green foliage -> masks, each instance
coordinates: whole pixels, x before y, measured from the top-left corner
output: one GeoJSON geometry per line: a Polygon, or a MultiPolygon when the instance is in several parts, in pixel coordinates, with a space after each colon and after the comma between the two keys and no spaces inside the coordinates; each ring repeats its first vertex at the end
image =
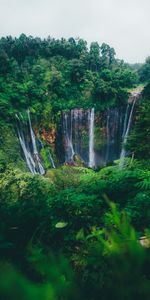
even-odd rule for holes
{"type": "MultiPolygon", "coordinates": [[[[15,113],[23,113],[28,107],[33,114],[34,128],[38,127],[39,132],[43,129],[56,128],[60,118],[60,111],[79,107],[86,108],[95,107],[98,112],[106,109],[110,106],[118,106],[126,103],[128,95],[127,89],[137,83],[137,79],[134,72],[125,64],[115,59],[115,50],[106,44],[98,45],[98,43],[91,43],[90,49],[87,48],[87,44],[84,40],[71,38],[67,40],[63,39],[59,40],[48,38],[43,40],[22,34],[19,38],[6,37],[0,39],[0,125],[7,134],[2,134],[3,142],[3,147],[1,147],[0,168],[4,169],[4,159],[8,163],[12,161],[12,157],[17,167],[23,163],[19,156],[20,150],[14,137],[14,147],[10,147],[8,140],[12,141],[11,137],[15,134],[11,124],[15,124],[15,113]]],[[[46,158],[46,154],[42,151],[42,156],[45,162],[46,169],[51,166],[46,158]]]]}
{"type": "MultiPolygon", "coordinates": [[[[99,229],[94,227],[90,235],[86,235],[81,232],[77,236],[77,240],[81,240],[75,255],[73,256],[73,260],[78,272],[79,276],[78,280],[82,282],[81,286],[84,292],[84,296],[83,299],[99,299],[100,294],[102,299],[130,299],[128,300],[137,299],[148,299],[149,295],[149,285],[150,275],[147,268],[149,265],[149,248],[148,251],[141,246],[137,238],[137,234],[130,224],[128,219],[124,212],[119,213],[114,203],[110,203],[110,212],[106,214],[105,227],[99,229]]],[[[147,237],[147,244],[148,242],[148,235],[147,237]]]]}
{"type": "Polygon", "coordinates": [[[32,267],[32,271],[36,272],[41,280],[40,284],[35,283],[35,282],[28,279],[20,272],[8,263],[1,263],[0,278],[0,293],[1,299],[15,300],[19,299],[30,300],[34,300],[41,299],[45,300],[70,299],[76,299],[78,296],[77,291],[77,287],[75,290],[75,285],[73,279],[73,273],[66,259],[62,257],[55,257],[51,254],[47,255],[47,256],[42,252],[40,248],[34,247],[28,257],[32,267]]]}
{"type": "Polygon", "coordinates": [[[19,141],[18,141],[14,127],[10,124],[3,121],[0,121],[1,130],[0,139],[0,172],[4,171],[8,165],[9,164],[20,167],[22,170],[26,170],[26,166],[24,161],[21,156],[20,149],[19,141]]]}
{"type": "MultiPolygon", "coordinates": [[[[39,243],[35,245],[32,240],[29,244],[27,250],[27,260],[29,265],[28,270],[28,276],[23,274],[7,263],[1,263],[0,274],[0,295],[2,299],[14,300],[22,298],[26,300],[43,299],[55,300],[56,299],[77,299],[98,300],[100,294],[102,299],[107,300],[111,298],[124,300],[141,299],[148,300],[150,290],[149,286],[150,278],[150,274],[149,270],[150,264],[150,253],[149,248],[150,242],[148,229],[145,233],[146,244],[144,248],[140,243],[137,233],[130,224],[129,218],[124,211],[119,212],[115,204],[111,202],[105,197],[109,210],[105,214],[105,221],[103,227],[99,226],[92,227],[89,233],[86,233],[85,228],[81,228],[76,235],[74,251],[67,259],[55,252],[55,256],[50,252],[45,252],[39,243]],[[68,258],[71,261],[73,271],[68,262],[68,258]]],[[[63,231],[62,227],[58,226],[57,230],[63,231]]]]}
{"type": "Polygon", "coordinates": [[[48,299],[80,299],[99,299],[100,294],[104,300],[110,299],[110,295],[115,299],[148,299],[149,291],[149,249],[142,248],[138,241],[138,236],[144,234],[145,228],[149,228],[150,220],[150,192],[149,177],[150,167],[148,163],[132,160],[123,171],[116,165],[104,168],[96,172],[89,169],[65,166],[61,168],[50,170],[44,178],[39,175],[33,175],[9,168],[0,175],[0,192],[1,196],[0,213],[1,217],[0,234],[0,249],[1,259],[12,262],[18,268],[23,271],[24,275],[7,266],[2,267],[2,277],[7,275],[8,281],[1,280],[0,288],[1,294],[11,300],[17,296],[14,291],[12,299],[12,290],[17,280],[20,295],[24,294],[24,299],[34,299],[40,297],[44,298],[46,292],[48,299]],[[71,263],[74,270],[74,277],[66,259],[71,263]],[[78,286],[79,294],[75,293],[74,286],[78,286]],[[130,226],[129,218],[137,231],[130,226]],[[115,203],[110,203],[108,199],[112,199],[115,203]]]}
{"type": "Polygon", "coordinates": [[[55,112],[63,109],[77,107],[89,107],[95,104],[99,111],[103,105],[98,103],[104,101],[105,105],[105,97],[111,104],[112,97],[116,103],[120,97],[118,87],[122,89],[122,93],[126,95],[125,89],[131,87],[138,82],[134,72],[130,69],[124,63],[120,64],[115,58],[115,50],[105,43],[100,46],[96,43],[91,43],[90,50],[87,49],[86,42],[80,39],[74,40],[75,39],[64,40],[66,39],[57,40],[49,38],[45,41],[38,38],[34,38],[21,35],[18,39],[10,37],[0,39],[0,58],[1,62],[0,73],[0,104],[3,108],[3,114],[9,116],[17,110],[22,110],[30,106],[40,114],[49,102],[49,107],[55,112]]]}
{"type": "Polygon", "coordinates": [[[49,159],[49,151],[51,151],[47,148],[49,147],[45,148],[47,147],[43,148],[42,148],[40,152],[41,157],[44,163],[44,167],[47,169],[51,168],[52,167],[51,163],[49,159]]]}
{"type": "Polygon", "coordinates": [[[145,82],[149,81],[150,77],[150,57],[147,57],[146,61],[145,62],[138,71],[140,78],[141,81],[145,82]]]}
{"type": "MultiPolygon", "coordinates": [[[[103,226],[104,222],[104,216],[107,209],[107,204],[105,200],[105,194],[116,203],[120,209],[124,208],[130,216],[132,222],[138,231],[143,231],[143,229],[149,226],[150,218],[149,220],[150,194],[149,176],[148,163],[143,172],[143,165],[135,162],[130,165],[125,169],[121,170],[117,166],[105,168],[97,172],[83,168],[69,167],[65,166],[61,168],[48,171],[47,176],[44,178],[39,175],[34,176],[28,173],[22,173],[18,170],[13,171],[9,169],[0,176],[1,210],[1,220],[2,224],[1,231],[1,235],[4,243],[11,243],[15,249],[13,253],[17,252],[26,247],[30,239],[36,240],[39,239],[47,245],[52,245],[53,248],[68,252],[72,252],[71,245],[74,245],[77,232],[82,228],[88,233],[91,227],[96,226],[103,226]],[[62,227],[60,233],[56,224],[68,224],[62,227]]],[[[10,255],[11,250],[7,253],[2,250],[2,255],[10,255]]],[[[17,259],[17,253],[14,258],[17,259]]]]}
{"type": "Polygon", "coordinates": [[[127,148],[133,153],[134,153],[135,157],[139,159],[149,159],[150,155],[150,149],[149,145],[150,137],[150,120],[149,116],[150,112],[150,107],[149,103],[150,95],[150,85],[148,84],[147,84],[143,92],[143,97],[139,106],[138,105],[134,127],[129,137],[128,142],[127,148]]]}
{"type": "MultiPolygon", "coordinates": [[[[44,299],[54,300],[65,299],[79,299],[96,300],[100,298],[106,300],[111,298],[117,300],[149,299],[149,283],[150,279],[149,268],[150,263],[149,248],[143,248],[138,241],[138,236],[145,234],[145,229],[150,227],[150,169],[149,158],[150,154],[149,145],[150,136],[149,109],[149,82],[145,87],[135,120],[135,125],[129,140],[128,146],[134,154],[132,160],[128,159],[125,168],[121,170],[117,164],[95,171],[81,167],[74,167],[64,166],[57,169],[52,169],[48,158],[50,147],[42,148],[40,154],[45,166],[48,171],[44,177],[27,173],[26,168],[20,154],[19,142],[16,137],[14,122],[16,112],[23,112],[29,107],[32,113],[35,126],[40,134],[43,128],[48,129],[56,129],[62,111],[77,107],[87,108],[94,107],[100,112],[110,107],[122,106],[127,102],[128,91],[138,83],[137,67],[131,67],[122,61],[116,60],[114,49],[104,43],[100,45],[94,41],[87,49],[87,43],[81,39],[56,40],[51,38],[45,39],[27,37],[23,34],[18,38],[9,37],[0,39],[0,125],[2,129],[0,139],[0,214],[1,218],[0,231],[0,248],[1,260],[13,263],[15,267],[7,263],[2,263],[0,275],[0,290],[2,299],[44,299]],[[77,285],[80,292],[75,291],[77,285]]],[[[148,77],[149,59],[138,71],[142,80],[146,81],[148,77]]],[[[147,229],[146,238],[149,247],[149,233],[147,229]]]]}

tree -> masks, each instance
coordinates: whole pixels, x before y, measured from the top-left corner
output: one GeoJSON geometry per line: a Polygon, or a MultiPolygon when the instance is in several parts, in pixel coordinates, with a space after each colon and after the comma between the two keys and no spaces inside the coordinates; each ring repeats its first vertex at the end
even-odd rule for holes
{"type": "Polygon", "coordinates": [[[141,104],[139,105],[138,110],[136,116],[135,124],[128,141],[128,147],[130,151],[134,153],[136,158],[141,159],[149,159],[150,155],[150,107],[149,103],[150,99],[149,94],[150,96],[150,84],[148,84],[145,88],[143,94],[145,98],[142,98],[141,104]]]}
{"type": "Polygon", "coordinates": [[[100,47],[98,43],[97,42],[93,42],[93,44],[92,42],[90,46],[89,59],[89,67],[91,71],[96,72],[99,70],[100,64],[100,47]]]}
{"type": "Polygon", "coordinates": [[[150,80],[150,57],[147,57],[147,58],[144,65],[142,65],[142,66],[139,70],[139,74],[141,81],[145,82],[150,80]]]}
{"type": "Polygon", "coordinates": [[[108,45],[104,43],[103,43],[100,48],[101,50],[101,66],[104,67],[108,67],[112,66],[113,63],[115,63],[115,53],[116,55],[114,48],[112,48],[108,45]]]}

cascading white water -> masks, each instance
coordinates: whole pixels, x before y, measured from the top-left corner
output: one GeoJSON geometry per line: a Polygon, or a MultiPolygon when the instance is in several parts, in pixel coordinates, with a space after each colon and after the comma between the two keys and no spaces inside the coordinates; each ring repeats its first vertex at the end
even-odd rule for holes
{"type": "Polygon", "coordinates": [[[105,164],[107,164],[108,159],[109,155],[110,141],[110,132],[109,127],[110,119],[109,108],[108,111],[107,118],[106,129],[106,133],[107,137],[106,144],[107,144],[106,151],[105,164]]]}
{"type": "MultiPolygon", "coordinates": [[[[122,162],[126,154],[124,147],[128,137],[136,98],[133,103],[127,105],[125,113],[123,108],[110,108],[102,114],[97,114],[96,125],[94,124],[95,114],[94,108],[86,110],[81,109],[73,109],[67,113],[63,112],[62,116],[63,126],[63,136],[65,155],[65,162],[72,164],[78,163],[78,158],[83,164],[93,168],[97,166],[103,166],[110,162],[112,162],[120,157],[122,162]],[[94,130],[96,134],[96,139],[100,145],[99,149],[96,144],[96,153],[94,150],[94,130]],[[122,149],[120,152],[121,144],[122,140],[122,149]],[[77,157],[74,156],[76,153],[77,157]],[[99,130],[97,130],[99,125],[99,130]]],[[[40,159],[36,139],[32,126],[30,114],[28,109],[28,120],[29,126],[24,123],[23,119],[20,115],[16,115],[18,125],[17,126],[18,135],[29,170],[34,174],[38,172],[43,175],[45,172],[40,159]]],[[[47,152],[47,157],[51,162],[52,167],[55,168],[54,162],[50,152],[47,152]]],[[[45,146],[40,142],[40,148],[45,146]]]]}
{"type": "Polygon", "coordinates": [[[85,110],[83,115],[83,109],[74,109],[67,113],[63,112],[63,134],[64,138],[65,154],[65,161],[69,163],[74,161],[74,155],[76,154],[81,160],[83,162],[90,167],[93,168],[95,167],[94,143],[94,108],[90,110],[85,110]],[[86,142],[86,138],[88,138],[88,149],[83,146],[83,138],[85,143],[86,142]]]}
{"type": "Polygon", "coordinates": [[[127,124],[128,120],[128,116],[129,108],[130,106],[128,102],[125,114],[124,124],[123,129],[122,140],[124,143],[124,138],[125,136],[128,123],[127,124]]]}
{"type": "Polygon", "coordinates": [[[74,120],[74,134],[75,132],[74,137],[74,143],[75,153],[78,154],[78,131],[79,133],[78,128],[78,111],[79,110],[75,109],[71,111],[71,124],[74,120]]]}
{"type": "Polygon", "coordinates": [[[33,149],[33,152],[35,156],[38,166],[40,174],[43,175],[45,174],[45,171],[40,161],[40,160],[36,144],[36,141],[34,131],[33,132],[30,116],[30,112],[28,109],[27,114],[28,112],[28,116],[30,131],[31,137],[33,149]]]}
{"type": "MultiPolygon", "coordinates": [[[[56,168],[53,158],[49,150],[48,157],[51,163],[52,167],[52,168],[56,168]]],[[[41,146],[44,150],[44,146],[43,143],[39,138],[39,141],[41,145],[41,146]]]]}
{"type": "Polygon", "coordinates": [[[90,168],[94,168],[95,166],[95,160],[94,145],[94,109],[93,107],[90,111],[89,109],[89,166],[90,168]]]}
{"type": "Polygon", "coordinates": [[[30,115],[30,111],[29,110],[27,111],[28,117],[29,125],[31,137],[33,149],[33,153],[36,155],[38,155],[38,152],[36,144],[35,135],[32,128],[31,120],[30,115]]]}
{"type": "MultiPolygon", "coordinates": [[[[26,160],[27,165],[29,169],[32,174],[36,174],[35,162],[34,161],[30,152],[27,148],[25,141],[25,138],[22,130],[17,125],[17,130],[20,143],[21,146],[26,160]]],[[[16,113],[16,117],[19,121],[20,123],[20,119],[18,115],[16,113]]]]}
{"type": "Polygon", "coordinates": [[[49,153],[49,159],[51,162],[53,168],[55,169],[56,167],[54,161],[50,152],[49,153]]]}
{"type": "Polygon", "coordinates": [[[75,154],[80,156],[81,158],[81,142],[80,144],[81,138],[81,126],[83,118],[83,109],[75,109],[71,110],[71,120],[70,118],[71,126],[71,130],[72,134],[71,136],[73,137],[73,132],[74,134],[74,141],[73,138],[72,139],[73,140],[72,143],[74,146],[74,150],[75,154]]]}
{"type": "MultiPolygon", "coordinates": [[[[27,136],[25,136],[23,131],[22,128],[23,124],[22,122],[23,118],[21,114],[18,115],[18,114],[15,115],[18,121],[17,128],[18,137],[24,154],[27,165],[31,173],[34,174],[41,173],[39,174],[44,175],[45,173],[44,167],[42,165],[39,155],[36,143],[36,138],[33,130],[31,121],[30,114],[29,110],[27,111],[29,126],[29,133],[28,131],[26,127],[26,134],[27,136]],[[32,144],[32,152],[29,146],[27,141],[28,141],[27,137],[29,137],[29,135],[30,133],[30,140],[32,144]],[[21,116],[21,120],[20,118],[19,116],[21,116]]],[[[49,151],[48,158],[50,161],[53,168],[56,168],[55,165],[54,161],[50,152],[49,151]]],[[[42,148],[44,148],[44,146],[41,140],[39,140],[40,143],[42,148]]]]}
{"type": "Polygon", "coordinates": [[[71,109],[71,115],[70,128],[70,138],[73,152],[73,156],[75,153],[74,154],[73,142],[73,121],[72,123],[73,117],[73,112],[71,109]]]}
{"type": "Polygon", "coordinates": [[[65,140],[66,160],[68,162],[73,162],[73,158],[75,153],[74,150],[72,140],[72,129],[69,133],[69,130],[68,117],[67,113],[63,113],[63,127],[65,140]]]}
{"type": "Polygon", "coordinates": [[[127,142],[128,137],[131,125],[132,118],[135,104],[137,99],[137,97],[135,97],[133,101],[129,117],[128,121],[127,123],[128,113],[128,109],[129,109],[127,105],[127,108],[125,117],[124,126],[123,137],[123,141],[122,148],[120,156],[120,162],[119,166],[122,167],[123,167],[124,163],[124,161],[126,154],[125,146],[127,142]]]}

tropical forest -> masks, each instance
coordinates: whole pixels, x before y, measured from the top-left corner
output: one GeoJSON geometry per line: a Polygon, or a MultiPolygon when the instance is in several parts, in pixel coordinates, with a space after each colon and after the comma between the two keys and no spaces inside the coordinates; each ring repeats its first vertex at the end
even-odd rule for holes
{"type": "Polygon", "coordinates": [[[145,62],[132,64],[117,58],[114,48],[106,43],[91,42],[90,45],[82,38],[43,38],[22,34],[18,37],[6,36],[0,38],[0,299],[5,300],[142,300],[150,300],[150,57],[145,58],[145,62]]]}

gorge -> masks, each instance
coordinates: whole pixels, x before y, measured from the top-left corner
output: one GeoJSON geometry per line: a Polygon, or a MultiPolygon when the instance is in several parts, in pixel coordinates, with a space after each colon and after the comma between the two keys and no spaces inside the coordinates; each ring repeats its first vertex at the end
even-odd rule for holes
{"type": "Polygon", "coordinates": [[[28,37],[23,34],[19,38],[5,37],[0,39],[0,124],[1,128],[0,139],[0,214],[1,218],[0,231],[0,253],[1,257],[0,284],[0,299],[49,300],[63,299],[68,300],[83,299],[81,300],[139,299],[148,300],[150,293],[150,247],[150,108],[150,58],[143,65],[137,64],[131,65],[115,57],[115,50],[104,42],[101,46],[95,41],[88,46],[87,42],[80,38],[56,39],[49,37],[45,39],[28,37]],[[142,245],[141,240],[147,243],[142,245]]]}
{"type": "MultiPolygon", "coordinates": [[[[125,147],[132,124],[133,123],[136,100],[139,98],[140,94],[131,94],[128,103],[123,107],[109,108],[101,113],[96,113],[95,108],[87,109],[73,109],[69,111],[62,111],[60,121],[61,133],[56,138],[61,140],[62,148],[58,149],[57,153],[61,153],[63,159],[62,163],[70,165],[76,165],[77,157],[87,167],[95,169],[106,165],[116,160],[120,159],[120,166],[123,165],[123,161],[127,153],[126,152],[125,147]]],[[[17,128],[17,133],[26,163],[30,172],[34,174],[38,173],[44,175],[46,171],[43,161],[40,154],[41,150],[45,148],[46,144],[41,141],[41,137],[35,135],[31,121],[30,112],[28,109],[27,114],[27,122],[24,121],[21,115],[16,114],[17,128]]],[[[52,168],[55,168],[55,163],[49,150],[47,154],[47,158],[50,162],[52,168]]],[[[60,158],[58,154],[57,161],[58,166],[60,163],[60,158]]]]}

